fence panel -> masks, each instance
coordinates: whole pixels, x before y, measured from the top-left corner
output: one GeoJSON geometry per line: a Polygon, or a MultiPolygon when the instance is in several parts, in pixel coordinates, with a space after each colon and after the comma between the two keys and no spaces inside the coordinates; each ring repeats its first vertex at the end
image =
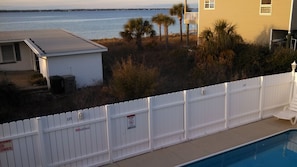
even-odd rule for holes
{"type": "Polygon", "coordinates": [[[228,127],[235,127],[241,125],[259,120],[260,110],[260,99],[261,83],[261,79],[262,78],[258,77],[256,78],[248,79],[232,82],[228,84],[228,90],[229,96],[228,103],[229,107],[228,114],[228,127]]]}
{"type": "Polygon", "coordinates": [[[44,123],[44,142],[48,144],[45,145],[46,162],[51,166],[85,166],[98,165],[103,164],[109,162],[109,156],[107,138],[106,115],[105,111],[103,107],[96,107],[94,108],[88,109],[53,115],[51,116],[43,117],[42,120],[44,123]]]}
{"type": "Polygon", "coordinates": [[[150,150],[149,146],[148,115],[148,105],[146,99],[138,99],[140,100],[129,101],[127,102],[110,105],[109,108],[111,123],[111,132],[112,140],[111,138],[112,150],[112,154],[113,160],[118,160],[140,154],[146,152],[150,150]]]}
{"type": "Polygon", "coordinates": [[[153,128],[152,132],[153,136],[153,148],[155,149],[165,147],[174,144],[179,143],[184,140],[184,115],[183,111],[185,102],[184,101],[184,96],[183,92],[178,92],[174,93],[157,96],[151,97],[152,113],[152,124],[153,128]]]}
{"type": "Polygon", "coordinates": [[[37,146],[35,143],[37,139],[36,123],[36,119],[26,119],[28,120],[7,123],[0,125],[0,166],[14,167],[23,166],[40,166],[40,158],[37,146]]]}
{"type": "Polygon", "coordinates": [[[189,90],[120,103],[76,111],[29,119],[0,125],[0,167],[37,166],[63,166],[68,167],[97,166],[147,152],[156,149],[183,142],[188,139],[192,139],[251,122],[264,118],[270,117],[273,113],[289,103],[290,95],[297,92],[296,86],[293,87],[292,72],[274,75],[254,78],[189,90]]]}
{"type": "Polygon", "coordinates": [[[190,90],[188,92],[188,138],[192,139],[219,131],[225,129],[225,84],[218,84],[218,85],[201,88],[190,90]]]}
{"type": "Polygon", "coordinates": [[[285,105],[288,105],[290,99],[290,95],[292,84],[292,74],[290,73],[282,73],[284,74],[279,74],[267,76],[264,77],[263,86],[264,90],[263,91],[263,97],[262,101],[263,109],[263,116],[261,117],[266,118],[272,116],[273,112],[281,111],[285,105]]]}

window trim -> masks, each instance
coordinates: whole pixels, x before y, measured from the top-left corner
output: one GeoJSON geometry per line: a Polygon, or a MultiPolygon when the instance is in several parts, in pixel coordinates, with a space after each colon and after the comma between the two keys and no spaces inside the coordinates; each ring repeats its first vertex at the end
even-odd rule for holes
{"type": "Polygon", "coordinates": [[[272,1],[274,0],[271,0],[271,3],[269,4],[262,4],[262,1],[264,0],[260,0],[259,14],[264,16],[268,16],[272,15],[272,4],[273,2],[272,1]],[[264,8],[269,8],[270,12],[268,13],[266,13],[262,12],[263,7],[264,8]]]}
{"type": "Polygon", "coordinates": [[[207,4],[206,2],[207,0],[205,0],[204,1],[204,9],[207,10],[215,10],[215,0],[208,0],[209,1],[207,4]],[[207,9],[206,4],[209,6],[207,9]],[[213,7],[210,6],[213,5],[213,7]],[[214,2],[211,2],[212,1],[214,2]]]}

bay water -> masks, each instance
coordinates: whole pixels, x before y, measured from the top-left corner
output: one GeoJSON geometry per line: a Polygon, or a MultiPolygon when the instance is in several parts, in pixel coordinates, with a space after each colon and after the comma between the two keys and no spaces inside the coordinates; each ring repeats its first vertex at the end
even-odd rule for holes
{"type": "MultiPolygon", "coordinates": [[[[120,38],[119,32],[123,30],[123,26],[129,19],[142,17],[142,18],[150,21],[153,16],[160,13],[169,14],[169,9],[141,9],[119,10],[113,9],[115,10],[94,10],[90,11],[86,10],[78,11],[53,11],[11,12],[0,12],[0,31],[30,30],[43,29],[64,29],[85,38],[90,39],[116,38],[120,38]]],[[[175,25],[169,26],[169,34],[179,33],[179,20],[175,17],[174,17],[176,21],[175,25]]],[[[158,26],[154,23],[154,29],[158,34],[158,26]]],[[[183,32],[185,32],[185,26],[183,23],[183,32]]]]}

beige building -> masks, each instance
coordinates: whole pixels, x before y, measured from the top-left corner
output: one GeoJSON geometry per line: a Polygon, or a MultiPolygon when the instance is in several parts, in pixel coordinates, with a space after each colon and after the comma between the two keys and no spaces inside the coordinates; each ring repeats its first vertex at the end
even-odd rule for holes
{"type": "MultiPolygon", "coordinates": [[[[295,37],[294,33],[297,29],[297,3],[295,3],[295,0],[198,0],[198,10],[197,17],[191,17],[188,15],[195,15],[195,13],[189,13],[185,15],[185,23],[193,23],[194,21],[190,19],[195,18],[198,25],[198,34],[207,28],[212,28],[216,20],[223,19],[228,21],[228,22],[237,26],[237,31],[243,38],[245,42],[261,44],[281,43],[286,41],[286,36],[291,33],[293,37],[295,37]]],[[[293,47],[294,45],[294,39],[293,42],[293,47]]]]}

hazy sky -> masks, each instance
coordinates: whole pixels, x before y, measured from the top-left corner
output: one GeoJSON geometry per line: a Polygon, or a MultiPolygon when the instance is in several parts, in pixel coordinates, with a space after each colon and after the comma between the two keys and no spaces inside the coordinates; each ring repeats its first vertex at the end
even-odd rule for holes
{"type": "MultiPolygon", "coordinates": [[[[81,8],[91,8],[89,9],[98,8],[104,8],[102,9],[109,8],[154,8],[171,7],[173,4],[182,3],[185,1],[183,0],[0,0],[0,9],[58,9],[81,8]]],[[[191,1],[193,0],[187,0],[189,1],[187,2],[191,1]]]]}

